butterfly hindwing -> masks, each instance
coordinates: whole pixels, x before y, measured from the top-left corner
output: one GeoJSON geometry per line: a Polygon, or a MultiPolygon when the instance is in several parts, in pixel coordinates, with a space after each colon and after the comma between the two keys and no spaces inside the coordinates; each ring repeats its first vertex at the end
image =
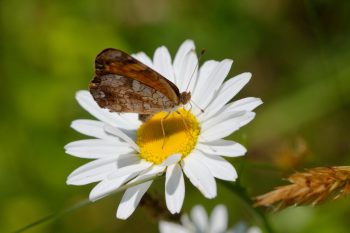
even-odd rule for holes
{"type": "Polygon", "coordinates": [[[124,112],[144,114],[153,114],[166,109],[170,109],[174,107],[174,103],[167,98],[164,94],[136,80],[114,74],[105,74],[107,75],[97,76],[90,82],[90,91],[93,97],[100,107],[107,108],[112,112],[124,112]]]}

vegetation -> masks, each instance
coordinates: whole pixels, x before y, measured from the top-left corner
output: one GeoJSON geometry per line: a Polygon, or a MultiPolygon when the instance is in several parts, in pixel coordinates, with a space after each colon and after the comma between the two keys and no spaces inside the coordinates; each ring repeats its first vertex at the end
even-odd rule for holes
{"type": "MultiPolygon", "coordinates": [[[[64,154],[63,145],[83,137],[69,128],[71,120],[91,118],[74,100],[76,90],[86,89],[93,75],[93,60],[103,48],[114,47],[132,53],[142,50],[151,55],[158,45],[166,45],[173,55],[184,39],[193,39],[198,47],[198,54],[203,47],[207,50],[202,60],[231,58],[235,61],[230,76],[247,71],[254,73],[252,80],[237,97],[255,96],[262,98],[264,104],[257,109],[256,120],[230,137],[249,148],[245,157],[230,160],[238,170],[240,176],[239,185],[249,197],[254,197],[270,191],[275,187],[288,184],[281,179],[306,168],[350,165],[350,100],[349,96],[350,90],[350,1],[312,0],[282,1],[172,0],[88,1],[1,0],[0,5],[0,55],[1,81],[0,100],[1,104],[0,125],[0,232],[11,232],[46,216],[72,206],[87,198],[92,185],[77,187],[64,184],[68,174],[86,161],[64,154]]],[[[128,221],[116,220],[115,213],[121,194],[117,194],[35,227],[27,232],[138,232],[140,228],[145,232],[156,232],[159,224],[140,206],[128,221]]],[[[292,233],[310,233],[348,232],[349,198],[342,198],[335,201],[329,201],[317,206],[289,207],[275,214],[264,208],[258,209],[260,213],[264,213],[275,232],[292,233]]],[[[228,188],[219,182],[217,199],[207,200],[191,185],[186,186],[186,197],[183,210],[188,212],[195,204],[203,204],[209,211],[218,203],[226,204],[230,213],[230,226],[242,220],[252,225],[260,225],[259,219],[252,214],[250,208],[228,188]]],[[[164,179],[157,179],[151,189],[152,195],[164,199],[164,179]]]]}

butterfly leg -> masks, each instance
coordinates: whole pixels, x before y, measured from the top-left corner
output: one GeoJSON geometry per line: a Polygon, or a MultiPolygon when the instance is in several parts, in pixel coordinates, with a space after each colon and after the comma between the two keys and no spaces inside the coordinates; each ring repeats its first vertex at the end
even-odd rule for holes
{"type": "Polygon", "coordinates": [[[163,140],[162,149],[164,148],[165,140],[165,135],[166,137],[165,133],[164,124],[164,120],[172,113],[168,112],[166,116],[162,118],[160,122],[161,122],[161,127],[163,136],[163,140]]]}
{"type": "MultiPolygon", "coordinates": [[[[183,115],[178,111],[175,112],[180,115],[182,120],[187,133],[189,133],[189,129],[185,119],[183,115]]],[[[192,136],[191,134],[190,136],[192,136]]]]}
{"type": "Polygon", "coordinates": [[[189,102],[190,108],[188,110],[184,108],[186,107],[183,108],[185,109],[187,113],[187,117],[190,111],[191,112],[193,107],[191,103],[192,102],[189,102]]]}

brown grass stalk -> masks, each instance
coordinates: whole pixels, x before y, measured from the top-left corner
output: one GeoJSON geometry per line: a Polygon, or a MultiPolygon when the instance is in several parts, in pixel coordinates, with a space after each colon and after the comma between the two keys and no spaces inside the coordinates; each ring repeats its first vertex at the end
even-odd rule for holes
{"type": "Polygon", "coordinates": [[[342,197],[350,193],[350,166],[337,166],[333,167],[319,167],[305,170],[305,172],[297,172],[288,177],[288,181],[293,184],[277,187],[272,191],[255,198],[255,206],[273,206],[276,211],[293,205],[294,206],[306,204],[316,205],[328,199],[332,199],[334,200],[342,197]]]}

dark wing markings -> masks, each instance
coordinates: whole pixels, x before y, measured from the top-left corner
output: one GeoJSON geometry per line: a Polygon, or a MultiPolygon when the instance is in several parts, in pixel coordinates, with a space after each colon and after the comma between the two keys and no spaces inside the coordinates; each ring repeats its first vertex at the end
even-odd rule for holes
{"type": "Polygon", "coordinates": [[[100,107],[107,108],[112,112],[124,112],[144,114],[153,114],[164,110],[173,108],[175,106],[173,102],[168,99],[164,94],[143,84],[136,80],[121,76],[112,74],[106,74],[108,75],[96,76],[91,82],[89,88],[93,97],[100,107]]]}
{"type": "Polygon", "coordinates": [[[96,76],[100,76],[108,74],[114,74],[136,80],[164,94],[168,99],[174,103],[174,105],[178,105],[179,101],[180,93],[176,85],[171,82],[155,71],[126,53],[120,50],[114,49],[104,49],[101,53],[97,55],[95,62],[96,76]]]}

